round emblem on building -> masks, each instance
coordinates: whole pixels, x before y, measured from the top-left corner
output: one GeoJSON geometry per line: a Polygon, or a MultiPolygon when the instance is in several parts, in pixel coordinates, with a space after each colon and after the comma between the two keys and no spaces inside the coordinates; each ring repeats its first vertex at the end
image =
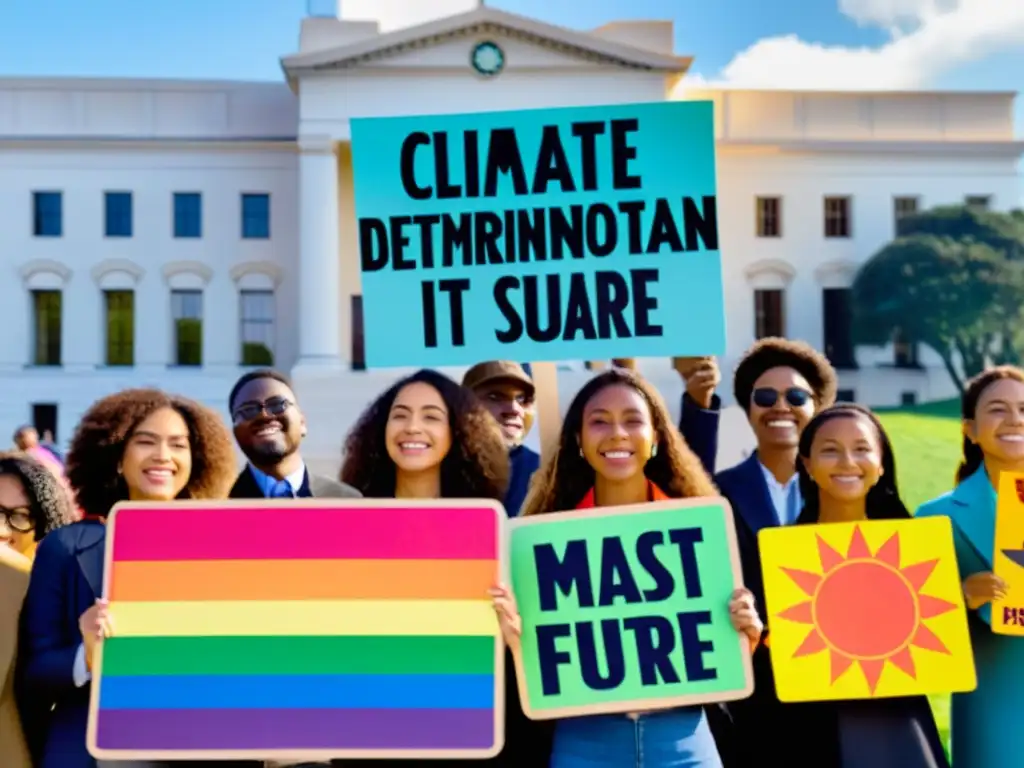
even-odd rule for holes
{"type": "Polygon", "coordinates": [[[495,76],[503,70],[505,63],[505,56],[503,51],[495,42],[485,41],[477,44],[473,49],[471,55],[471,62],[474,69],[482,76],[491,77],[495,76]]]}

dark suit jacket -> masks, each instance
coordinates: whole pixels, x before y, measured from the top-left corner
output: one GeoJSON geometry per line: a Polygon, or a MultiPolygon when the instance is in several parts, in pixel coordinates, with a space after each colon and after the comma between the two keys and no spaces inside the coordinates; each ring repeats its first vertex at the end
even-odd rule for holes
{"type": "MultiPolygon", "coordinates": [[[[301,498],[358,498],[363,495],[356,489],[350,486],[326,477],[310,474],[307,468],[302,486],[297,495],[301,498]]],[[[236,499],[253,499],[264,498],[263,492],[249,468],[245,467],[239,475],[229,494],[229,498],[236,499]]]]}
{"type": "Polygon", "coordinates": [[[53,531],[39,544],[22,613],[22,634],[19,659],[19,703],[27,730],[41,735],[30,743],[37,768],[95,768],[95,760],[88,754],[85,742],[90,685],[76,689],[73,679],[74,658],[82,640],[77,620],[95,601],[102,591],[105,527],[101,522],[81,521],[53,531]],[[29,727],[39,723],[44,720],[41,728],[29,727]]]}

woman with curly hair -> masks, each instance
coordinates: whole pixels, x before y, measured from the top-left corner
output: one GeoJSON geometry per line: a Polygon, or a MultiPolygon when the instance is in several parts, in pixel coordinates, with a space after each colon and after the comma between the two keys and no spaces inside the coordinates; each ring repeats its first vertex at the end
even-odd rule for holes
{"type": "MultiPolygon", "coordinates": [[[[675,429],[661,396],[635,371],[614,368],[591,379],[574,398],[564,419],[557,450],[539,469],[525,503],[524,515],[553,514],[568,510],[640,504],[677,498],[717,496],[716,490],[700,462],[675,429]]],[[[635,764],[640,753],[647,768],[721,768],[722,764],[702,706],[655,712],[570,718],[556,721],[550,768],[615,768],[635,764]]],[[[747,636],[752,650],[759,642],[762,626],[749,591],[740,588],[732,594],[728,609],[735,630],[747,636]]],[[[512,593],[503,585],[493,591],[495,607],[508,645],[514,649],[519,646],[523,626],[512,593]]]]}
{"type": "MultiPolygon", "coordinates": [[[[97,762],[86,751],[85,739],[93,652],[100,634],[110,634],[105,604],[96,598],[102,594],[106,516],[115,504],[124,500],[225,499],[237,472],[231,435],[217,414],[196,402],[152,389],[126,390],[99,400],[86,412],[75,433],[67,459],[67,475],[85,519],[57,530],[39,543],[22,617],[24,627],[20,675],[28,712],[47,714],[42,738],[32,745],[37,768],[96,768],[97,762]]],[[[202,535],[202,531],[183,531],[182,535],[202,535]]]]}
{"type": "Polygon", "coordinates": [[[6,768],[30,768],[27,740],[24,731],[38,726],[34,720],[22,721],[16,705],[14,663],[17,654],[19,618],[28,584],[31,563],[38,541],[52,531],[71,522],[72,509],[67,492],[50,470],[27,454],[0,454],[0,764],[6,768]]]}
{"type": "Polygon", "coordinates": [[[356,488],[367,498],[477,498],[501,500],[507,487],[509,474],[508,455],[499,426],[471,391],[435,370],[422,370],[397,382],[366,409],[348,436],[340,476],[341,481],[356,488]]]}
{"type": "Polygon", "coordinates": [[[74,521],[74,510],[68,492],[49,469],[29,455],[18,453],[0,454],[0,546],[6,545],[12,547],[17,553],[30,559],[34,556],[37,545],[49,532],[74,521]]]}
{"type": "MultiPolygon", "coordinates": [[[[462,498],[504,499],[510,470],[508,451],[498,423],[470,391],[437,371],[422,370],[397,382],[368,407],[348,437],[340,480],[356,488],[369,498],[404,498],[413,499],[462,498]]],[[[520,704],[511,656],[506,659],[505,748],[498,757],[485,761],[390,761],[422,768],[458,768],[478,763],[494,767],[520,768],[543,765],[549,754],[550,735],[548,725],[527,720],[520,704]]],[[[351,768],[375,768],[377,761],[351,763],[351,768]]]]}

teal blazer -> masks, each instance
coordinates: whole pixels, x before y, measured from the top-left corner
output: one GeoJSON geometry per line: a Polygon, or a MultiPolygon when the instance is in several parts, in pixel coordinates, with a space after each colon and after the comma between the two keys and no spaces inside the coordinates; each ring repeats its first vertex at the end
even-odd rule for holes
{"type": "MultiPolygon", "coordinates": [[[[969,615],[970,628],[979,685],[973,693],[953,694],[952,715],[952,763],[957,768],[1005,768],[1021,764],[1020,747],[1013,735],[1020,730],[1020,699],[1024,686],[1024,639],[995,634],[990,630],[991,605],[987,604],[969,615]]],[[[981,468],[950,492],[921,506],[916,516],[947,516],[952,520],[957,560],[962,581],[975,573],[992,571],[995,543],[996,494],[985,469],[981,468]]]]}

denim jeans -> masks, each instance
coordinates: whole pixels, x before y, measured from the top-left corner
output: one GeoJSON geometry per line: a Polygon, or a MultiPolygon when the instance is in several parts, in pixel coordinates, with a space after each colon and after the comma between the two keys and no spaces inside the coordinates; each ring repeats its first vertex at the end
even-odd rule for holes
{"type": "Polygon", "coordinates": [[[697,706],[644,714],[635,718],[622,715],[606,715],[571,718],[559,721],[556,726],[550,768],[722,768],[722,764],[703,709],[697,706]]]}

